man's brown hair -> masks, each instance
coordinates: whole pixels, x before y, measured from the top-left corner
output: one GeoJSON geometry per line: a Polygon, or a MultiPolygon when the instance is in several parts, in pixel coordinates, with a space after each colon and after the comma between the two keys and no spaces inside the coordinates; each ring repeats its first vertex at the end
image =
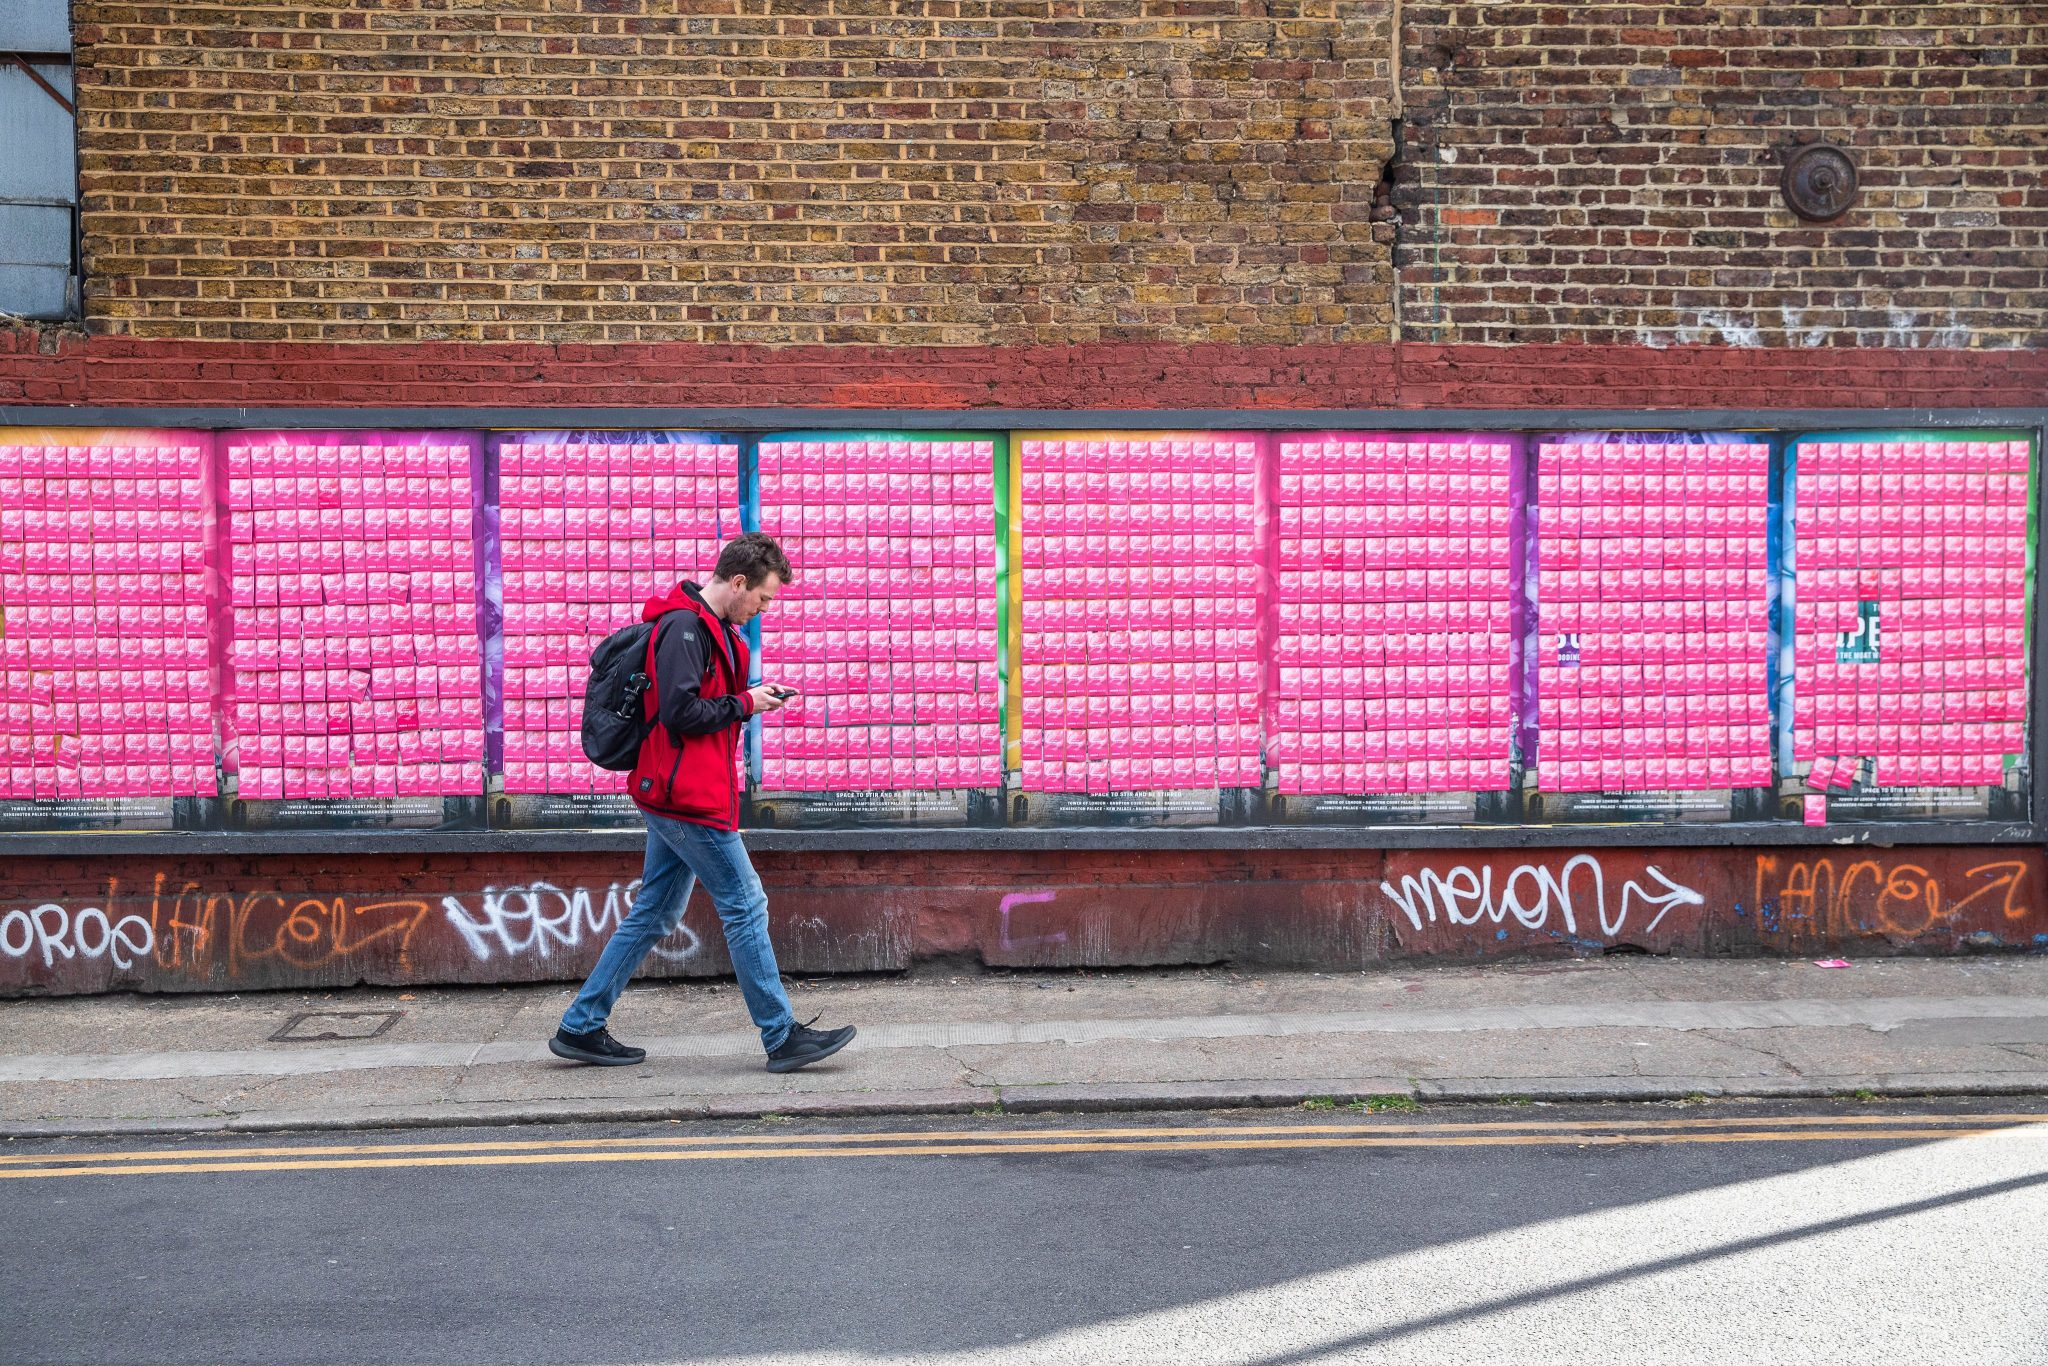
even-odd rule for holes
{"type": "Polygon", "coordinates": [[[713,572],[713,579],[723,581],[743,576],[750,587],[757,587],[771,574],[776,575],[785,585],[793,580],[793,573],[789,560],[775,540],[763,532],[745,533],[727,543],[722,549],[713,572]]]}

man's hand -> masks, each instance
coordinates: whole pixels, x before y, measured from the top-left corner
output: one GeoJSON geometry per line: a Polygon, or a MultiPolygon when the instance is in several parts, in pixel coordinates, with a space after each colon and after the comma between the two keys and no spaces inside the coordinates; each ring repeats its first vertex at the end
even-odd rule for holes
{"type": "Polygon", "coordinates": [[[797,695],[797,690],[780,685],[764,684],[749,690],[752,714],[763,714],[781,709],[792,698],[797,695]]]}

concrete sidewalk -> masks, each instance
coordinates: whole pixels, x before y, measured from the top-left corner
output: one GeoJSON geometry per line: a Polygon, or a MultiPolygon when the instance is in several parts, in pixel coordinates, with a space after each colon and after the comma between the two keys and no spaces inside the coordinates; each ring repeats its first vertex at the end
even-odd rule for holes
{"type": "Polygon", "coordinates": [[[1828,970],[1806,961],[1687,961],[1637,958],[1330,974],[1249,974],[1231,971],[950,975],[792,982],[800,1015],[861,1026],[861,1038],[837,1059],[802,1073],[770,1075],[732,984],[658,984],[630,991],[612,1017],[615,1033],[651,1051],[646,1065],[604,1070],[560,1064],[543,1047],[571,993],[569,986],[59,999],[0,1003],[0,1135],[344,1128],[536,1121],[1221,1107],[1394,1096],[1448,1100],[1677,1099],[1681,1097],[2048,1093],[2048,957],[1868,961],[1828,970]]]}

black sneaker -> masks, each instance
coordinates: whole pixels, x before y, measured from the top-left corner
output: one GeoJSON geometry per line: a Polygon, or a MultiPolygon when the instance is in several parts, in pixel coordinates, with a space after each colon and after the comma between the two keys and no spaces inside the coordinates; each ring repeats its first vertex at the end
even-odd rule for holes
{"type": "Polygon", "coordinates": [[[638,1064],[646,1059],[646,1049],[621,1044],[603,1027],[589,1033],[575,1034],[560,1028],[547,1046],[556,1056],[572,1061],[603,1066],[620,1066],[638,1064]]]}
{"type": "Polygon", "coordinates": [[[856,1028],[849,1026],[829,1031],[812,1030],[807,1024],[797,1024],[779,1047],[767,1055],[766,1070],[779,1073],[793,1071],[832,1056],[855,1037],[856,1028]]]}

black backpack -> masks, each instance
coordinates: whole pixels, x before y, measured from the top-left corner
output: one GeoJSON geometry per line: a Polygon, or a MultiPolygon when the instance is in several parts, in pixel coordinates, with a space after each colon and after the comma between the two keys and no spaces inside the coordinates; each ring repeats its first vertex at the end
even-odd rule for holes
{"type": "Polygon", "coordinates": [[[616,631],[597,645],[591,655],[591,672],[587,681],[581,735],[583,751],[593,764],[607,771],[629,772],[636,766],[639,750],[653,723],[645,718],[644,696],[654,681],[647,672],[648,647],[659,622],[642,621],[616,631]]]}

